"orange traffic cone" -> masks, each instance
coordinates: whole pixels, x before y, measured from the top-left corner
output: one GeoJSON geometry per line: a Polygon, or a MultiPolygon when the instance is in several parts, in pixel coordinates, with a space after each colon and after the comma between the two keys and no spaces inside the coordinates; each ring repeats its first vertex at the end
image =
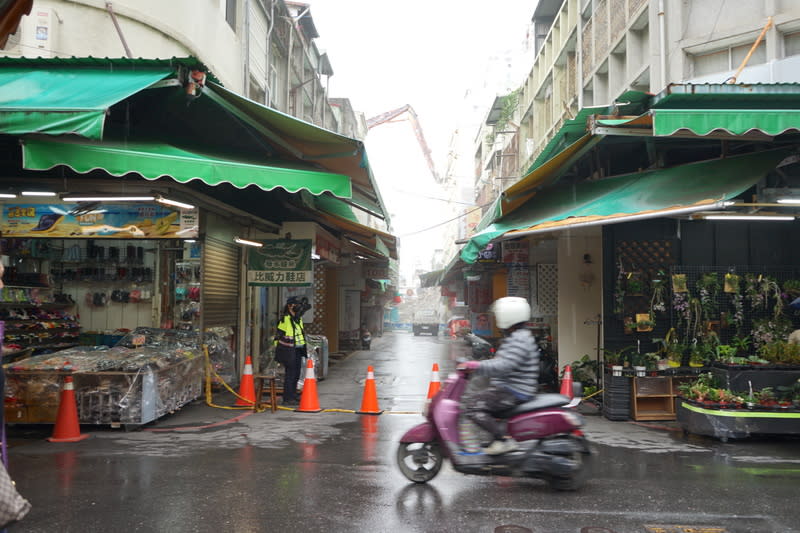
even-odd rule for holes
{"type": "Polygon", "coordinates": [[[299,407],[296,411],[303,412],[321,412],[317,395],[317,389],[313,363],[313,359],[309,357],[308,359],[305,378],[299,407]]]}
{"type": "Polygon", "coordinates": [[[88,438],[90,434],[81,434],[79,425],[76,401],[74,391],[73,376],[67,375],[64,380],[64,385],[61,394],[53,435],[47,439],[51,442],[76,442],[88,438]]]}
{"type": "Polygon", "coordinates": [[[563,379],[561,383],[560,394],[566,396],[572,400],[574,396],[573,389],[573,381],[571,369],[570,365],[566,365],[564,371],[563,379]]]}
{"type": "Polygon", "coordinates": [[[245,364],[241,381],[239,393],[240,399],[239,397],[235,403],[236,406],[253,406],[255,403],[255,395],[253,371],[251,356],[247,355],[245,360],[245,364]]]}
{"type": "Polygon", "coordinates": [[[357,414],[365,414],[380,415],[383,411],[379,409],[379,408],[374,377],[374,371],[372,366],[368,366],[361,407],[357,414]]]}
{"type": "Polygon", "coordinates": [[[437,363],[434,363],[432,369],[432,376],[427,395],[427,399],[431,399],[440,389],[439,367],[437,363]]]}

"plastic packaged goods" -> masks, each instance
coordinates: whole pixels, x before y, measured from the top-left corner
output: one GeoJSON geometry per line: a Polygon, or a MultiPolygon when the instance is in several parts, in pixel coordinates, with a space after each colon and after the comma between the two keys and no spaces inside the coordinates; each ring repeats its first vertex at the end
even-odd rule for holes
{"type": "Polygon", "coordinates": [[[168,330],[153,328],[138,328],[123,337],[114,347],[77,347],[50,354],[35,356],[7,366],[6,409],[9,423],[54,423],[63,374],[68,373],[73,376],[80,424],[145,424],[177,409],[202,394],[203,357],[199,332],[168,330]]]}

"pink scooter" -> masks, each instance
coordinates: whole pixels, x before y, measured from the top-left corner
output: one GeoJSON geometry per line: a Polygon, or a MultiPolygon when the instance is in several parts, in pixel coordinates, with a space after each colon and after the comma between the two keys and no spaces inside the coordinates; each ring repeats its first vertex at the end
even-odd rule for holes
{"type": "Polygon", "coordinates": [[[469,371],[459,370],[446,380],[441,389],[430,401],[424,412],[427,421],[412,428],[401,437],[397,453],[397,459],[400,470],[409,480],[418,483],[426,483],[435,477],[441,468],[445,457],[449,458],[454,470],[466,474],[530,477],[544,479],[556,490],[575,490],[581,487],[589,477],[591,453],[588,443],[581,430],[584,424],[582,417],[571,409],[579,404],[582,391],[580,384],[575,384],[575,396],[573,400],[559,394],[539,394],[531,401],[518,405],[504,415],[508,420],[508,432],[518,443],[517,450],[501,455],[489,455],[471,450],[459,430],[461,410],[460,402],[468,383],[469,371]]]}

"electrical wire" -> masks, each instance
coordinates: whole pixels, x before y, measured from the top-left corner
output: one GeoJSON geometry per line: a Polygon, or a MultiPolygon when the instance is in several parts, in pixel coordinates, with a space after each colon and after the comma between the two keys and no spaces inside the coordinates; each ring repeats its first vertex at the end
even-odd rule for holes
{"type": "Polygon", "coordinates": [[[427,228],[399,235],[400,238],[412,236],[432,230],[451,222],[467,216],[468,215],[476,211],[481,210],[486,207],[491,205],[494,202],[489,202],[464,213],[455,217],[436,224],[427,228]]]}

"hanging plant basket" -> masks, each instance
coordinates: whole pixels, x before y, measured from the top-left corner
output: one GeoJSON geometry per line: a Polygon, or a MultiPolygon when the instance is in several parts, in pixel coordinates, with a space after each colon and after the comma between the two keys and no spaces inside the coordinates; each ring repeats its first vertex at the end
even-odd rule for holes
{"type": "Polygon", "coordinates": [[[679,293],[683,293],[688,292],[688,290],[686,274],[672,274],[672,288],[673,292],[679,293]]]}
{"type": "Polygon", "coordinates": [[[738,294],[740,286],[740,276],[736,274],[726,273],[724,280],[724,287],[723,289],[725,293],[734,294],[738,294]]]}
{"type": "Polygon", "coordinates": [[[636,324],[635,322],[637,332],[648,332],[653,330],[654,323],[651,317],[648,313],[637,313],[636,316],[636,324]]]}

